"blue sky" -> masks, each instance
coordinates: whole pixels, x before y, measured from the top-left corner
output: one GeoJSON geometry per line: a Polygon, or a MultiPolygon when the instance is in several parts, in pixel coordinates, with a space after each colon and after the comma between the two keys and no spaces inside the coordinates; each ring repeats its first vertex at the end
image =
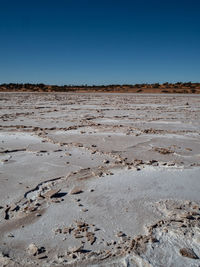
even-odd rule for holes
{"type": "Polygon", "coordinates": [[[27,82],[36,83],[41,82],[51,84],[93,84],[163,82],[191,81],[200,83],[200,0],[134,0],[130,1],[124,0],[58,0],[54,1],[48,0],[17,0],[0,0],[0,83],[9,82],[27,82]]]}

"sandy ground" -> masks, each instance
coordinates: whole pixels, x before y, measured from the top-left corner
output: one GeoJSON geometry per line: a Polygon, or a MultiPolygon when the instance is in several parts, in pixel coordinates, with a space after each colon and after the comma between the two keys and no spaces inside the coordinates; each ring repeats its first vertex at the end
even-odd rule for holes
{"type": "Polygon", "coordinates": [[[0,262],[0,266],[158,266],[200,266],[200,119],[200,95],[155,95],[114,94],[24,93],[0,93],[0,262]]]}

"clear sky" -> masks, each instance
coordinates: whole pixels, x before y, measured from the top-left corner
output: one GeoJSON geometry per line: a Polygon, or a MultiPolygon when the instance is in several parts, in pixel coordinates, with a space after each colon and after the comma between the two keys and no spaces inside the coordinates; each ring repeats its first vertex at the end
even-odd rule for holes
{"type": "Polygon", "coordinates": [[[163,82],[191,81],[200,83],[200,0],[88,0],[0,0],[0,83],[9,82],[21,82],[57,84],[93,84],[163,82]]]}

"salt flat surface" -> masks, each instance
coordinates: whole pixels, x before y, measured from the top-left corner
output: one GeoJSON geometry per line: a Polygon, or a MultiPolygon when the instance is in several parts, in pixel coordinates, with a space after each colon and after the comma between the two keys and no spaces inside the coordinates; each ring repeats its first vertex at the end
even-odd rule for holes
{"type": "Polygon", "coordinates": [[[0,265],[5,266],[179,266],[200,266],[200,134],[200,97],[196,95],[151,95],[129,94],[86,94],[0,93],[1,106],[0,113],[0,265]]]}

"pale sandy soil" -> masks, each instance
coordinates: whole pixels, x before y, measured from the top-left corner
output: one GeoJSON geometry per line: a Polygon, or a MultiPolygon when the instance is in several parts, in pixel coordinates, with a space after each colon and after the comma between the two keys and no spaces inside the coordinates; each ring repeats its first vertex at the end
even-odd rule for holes
{"type": "Polygon", "coordinates": [[[148,266],[200,266],[200,119],[200,95],[153,95],[116,94],[12,93],[0,93],[0,262],[0,266],[148,266]]]}

